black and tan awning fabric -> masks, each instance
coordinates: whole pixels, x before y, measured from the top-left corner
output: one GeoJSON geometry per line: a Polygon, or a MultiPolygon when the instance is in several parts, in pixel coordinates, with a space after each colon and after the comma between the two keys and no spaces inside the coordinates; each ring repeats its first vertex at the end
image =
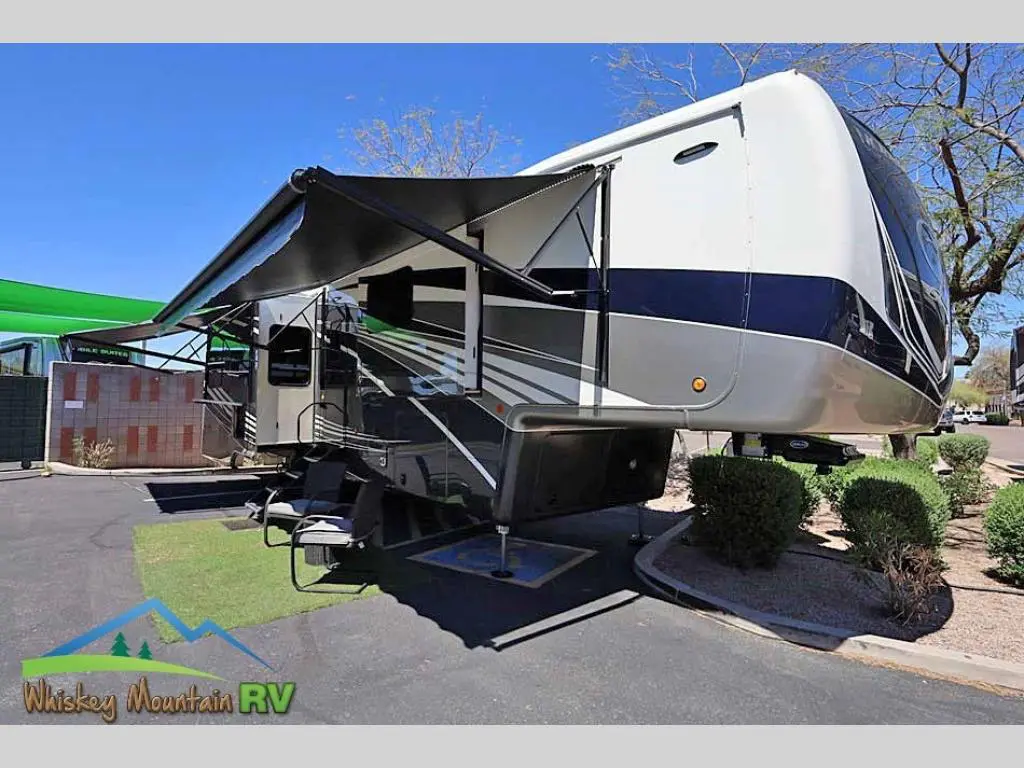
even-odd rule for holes
{"type": "Polygon", "coordinates": [[[596,178],[597,169],[585,165],[564,174],[455,178],[414,178],[339,176],[318,167],[297,172],[220,253],[153,319],[157,323],[176,324],[183,318],[207,308],[228,307],[325,286],[430,239],[539,293],[551,289],[445,234],[524,199],[542,194],[568,181],[585,187],[596,178]]]}

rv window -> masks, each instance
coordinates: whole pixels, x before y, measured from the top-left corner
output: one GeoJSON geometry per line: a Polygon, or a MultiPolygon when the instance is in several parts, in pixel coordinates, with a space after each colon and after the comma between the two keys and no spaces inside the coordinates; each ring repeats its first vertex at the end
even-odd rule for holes
{"type": "Polygon", "coordinates": [[[20,346],[0,354],[0,375],[27,375],[30,373],[28,363],[28,357],[31,348],[28,345],[20,346]]]}
{"type": "Polygon", "coordinates": [[[268,381],[271,385],[303,387],[309,385],[311,376],[312,336],[310,329],[298,326],[271,325],[269,331],[271,340],[268,346],[268,381]]]}

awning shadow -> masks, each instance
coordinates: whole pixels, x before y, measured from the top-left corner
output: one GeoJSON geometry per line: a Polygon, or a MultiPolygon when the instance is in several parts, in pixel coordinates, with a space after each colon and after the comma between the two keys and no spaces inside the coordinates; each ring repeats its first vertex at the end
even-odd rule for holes
{"type": "Polygon", "coordinates": [[[201,481],[177,478],[166,480],[154,480],[145,483],[145,487],[161,514],[178,514],[241,507],[268,482],[268,478],[255,475],[201,481]]]}
{"type": "MultiPolygon", "coordinates": [[[[636,514],[630,509],[619,508],[526,524],[513,531],[514,537],[593,550],[595,554],[535,588],[410,560],[408,556],[490,530],[483,528],[392,550],[370,549],[357,553],[342,567],[357,570],[369,567],[376,572],[378,588],[444,631],[459,637],[467,648],[489,647],[498,650],[625,605],[647,590],[633,572],[632,564],[637,549],[629,544],[629,536],[636,531],[636,514]]],[[[668,529],[675,521],[673,514],[647,511],[644,518],[645,532],[656,535],[668,529]]],[[[346,575],[344,569],[326,574],[321,583],[356,583],[362,579],[346,575]]]]}

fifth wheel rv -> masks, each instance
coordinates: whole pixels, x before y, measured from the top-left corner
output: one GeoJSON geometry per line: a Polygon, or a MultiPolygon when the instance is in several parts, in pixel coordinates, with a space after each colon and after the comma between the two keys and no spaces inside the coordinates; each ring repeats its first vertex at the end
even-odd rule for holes
{"type": "Polygon", "coordinates": [[[852,446],[810,436],[929,431],[935,426],[952,383],[950,296],[927,215],[909,179],[884,144],[807,77],[790,71],[772,76],[590,141],[510,176],[449,179],[340,176],[318,167],[299,170],[216,257],[153,320],[161,333],[198,328],[248,343],[255,352],[231,397],[209,370],[207,400],[238,411],[237,432],[248,450],[297,455],[321,445],[345,451],[398,489],[441,502],[457,499],[500,524],[648,500],[662,494],[675,429],[732,431],[734,449],[833,466],[858,456],[852,446]]]}

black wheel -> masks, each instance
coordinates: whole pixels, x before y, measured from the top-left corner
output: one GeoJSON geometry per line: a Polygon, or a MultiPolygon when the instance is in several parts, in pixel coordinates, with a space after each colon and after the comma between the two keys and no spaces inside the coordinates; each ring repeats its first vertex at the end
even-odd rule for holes
{"type": "Polygon", "coordinates": [[[229,464],[230,468],[234,470],[238,468],[239,454],[237,451],[231,453],[229,464]]]}
{"type": "Polygon", "coordinates": [[[32,464],[31,460],[25,459],[21,459],[21,468],[25,470],[31,469],[32,464]]]}

